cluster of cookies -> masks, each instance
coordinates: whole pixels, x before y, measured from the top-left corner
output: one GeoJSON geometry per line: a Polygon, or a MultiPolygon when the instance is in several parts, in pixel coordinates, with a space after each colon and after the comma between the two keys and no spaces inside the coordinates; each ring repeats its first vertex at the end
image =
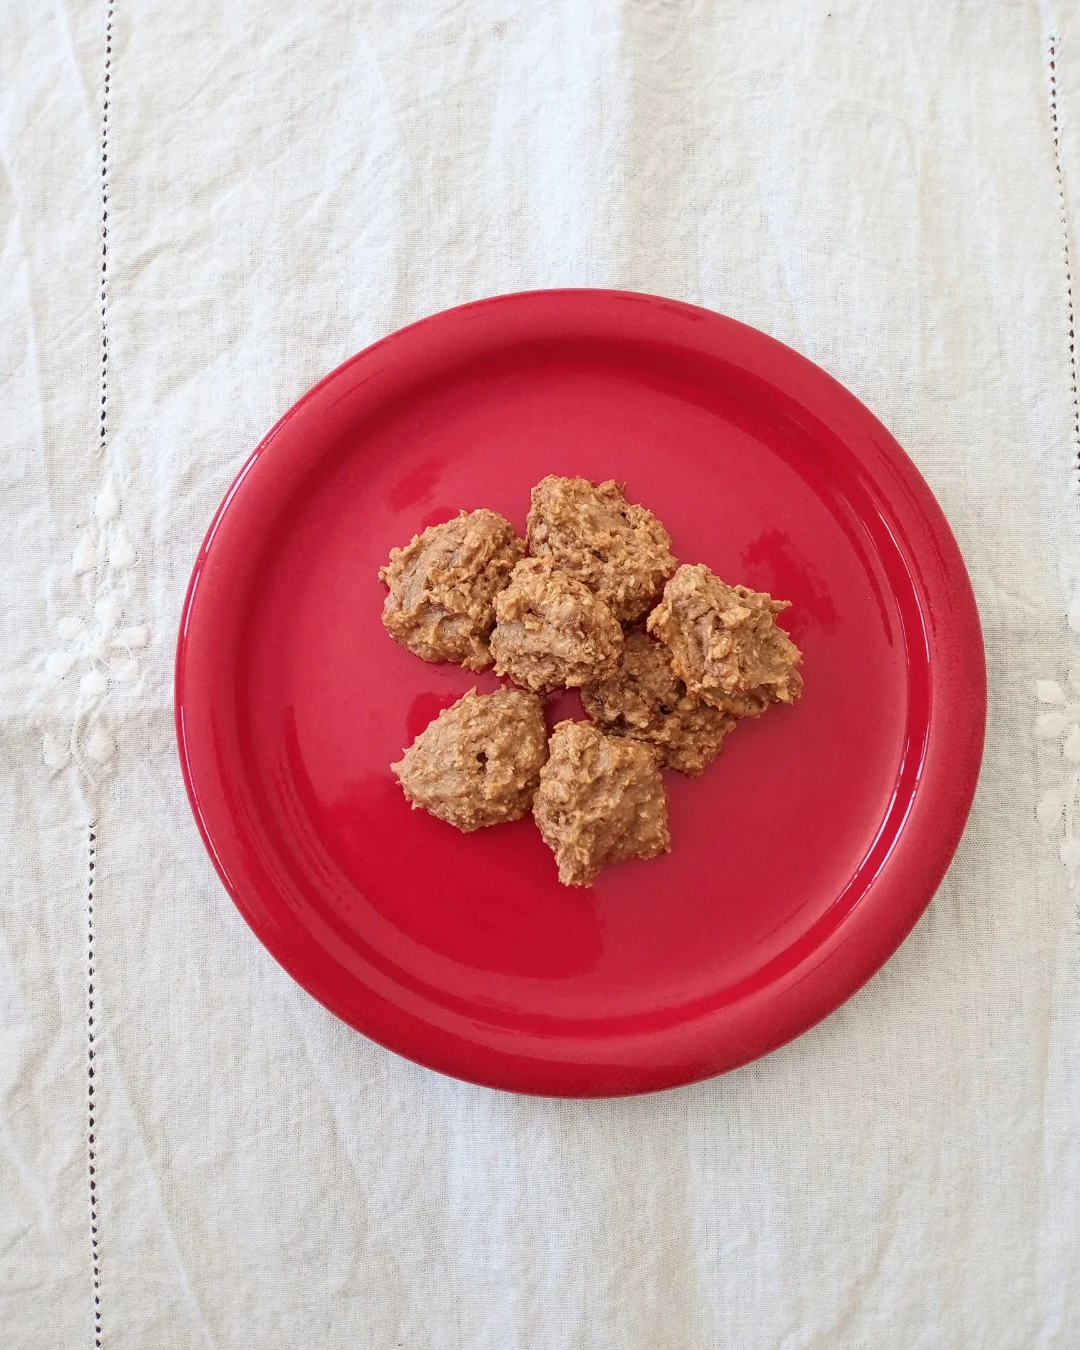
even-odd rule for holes
{"type": "Polygon", "coordinates": [[[741,586],[728,586],[703,565],[677,565],[666,528],[647,509],[627,501],[619,483],[549,476],[534,488],[524,541],[500,514],[483,508],[427,529],[403,549],[394,549],[378,576],[388,590],[382,621],[394,640],[426,661],[452,661],[476,672],[490,667],[516,684],[485,696],[473,690],[437,717],[392,767],[411,803],[466,832],[521,817],[531,811],[567,885],[588,885],[605,865],[628,857],[649,858],[671,849],[662,766],[697,777],[716,756],[739,719],[760,716],[773,702],[792,703],[802,691],[801,653],[774,618],[789,604],[741,586]],[[562,721],[547,736],[541,696],[561,688],[579,688],[589,721],[562,721]]]}

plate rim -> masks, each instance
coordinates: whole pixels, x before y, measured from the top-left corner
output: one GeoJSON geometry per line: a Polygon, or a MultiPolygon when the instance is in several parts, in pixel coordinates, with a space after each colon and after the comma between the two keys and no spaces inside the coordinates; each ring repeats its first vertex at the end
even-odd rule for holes
{"type": "MultiPolygon", "coordinates": [[[[187,587],[178,631],[174,675],[174,708],[177,745],[188,800],[205,846],[227,892],[262,945],[308,993],[365,1036],[417,1063],[467,1081],[520,1093],[573,1097],[616,1096],[663,1090],[712,1077],[758,1058],[808,1030],[852,997],[898,949],[933,898],[957,849],[974,800],[984,743],[987,697],[985,653],[974,592],[957,541],[937,500],[914,463],[870,409],[822,367],[760,330],[712,310],[644,292],[595,288],[555,288],[501,294],[439,311],[381,338],[330,371],[289,408],[257,444],[223,497],[202,541],[187,587]],[[689,1028],[623,1036],[619,1045],[639,1048],[610,1066],[516,1053],[511,1032],[503,1049],[468,1041],[383,1000],[369,987],[367,1005],[391,1008],[389,1021],[362,1017],[317,979],[312,953],[293,946],[246,893],[233,858],[225,858],[206,779],[205,725],[195,716],[200,676],[189,674],[193,638],[205,620],[199,612],[200,583],[214,557],[221,571],[230,550],[229,527],[245,510],[245,489],[256,469],[272,479],[296,480],[295,464],[273,464],[271,447],[364,363],[385,380],[422,378],[424,352],[443,327],[482,340],[489,329],[537,326],[558,335],[560,316],[572,327],[600,324],[609,338],[623,337],[626,326],[693,333],[705,321],[708,333],[739,350],[739,364],[759,375],[762,364],[829,401],[836,416],[859,432],[908,495],[903,510],[890,495],[890,506],[906,519],[916,536],[910,556],[921,560],[928,546],[935,551],[941,575],[920,575],[920,607],[937,605],[955,621],[955,630],[930,664],[932,707],[927,738],[934,746],[892,849],[859,902],[820,946],[782,982],[694,1021],[689,1028]],[[908,857],[916,818],[933,843],[920,859],[908,857]],[[674,1060],[645,1043],[659,1039],[676,1050],[674,1060]],[[911,886],[896,885],[907,873],[911,886]]],[[[866,465],[845,437],[847,452],[866,465]]]]}

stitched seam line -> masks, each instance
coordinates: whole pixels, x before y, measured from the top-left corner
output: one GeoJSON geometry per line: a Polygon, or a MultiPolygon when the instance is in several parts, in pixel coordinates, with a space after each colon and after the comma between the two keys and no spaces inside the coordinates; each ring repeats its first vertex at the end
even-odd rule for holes
{"type": "Polygon", "coordinates": [[[108,0],[106,21],[101,136],[101,263],[99,300],[100,304],[101,354],[100,381],[100,407],[98,449],[102,454],[106,448],[108,429],[108,391],[109,357],[107,316],[108,271],[109,181],[109,128],[113,18],[113,0],[108,0]]]}
{"type": "MultiPolygon", "coordinates": [[[[95,1097],[96,1044],[95,985],[96,966],[94,912],[97,841],[96,826],[91,824],[88,837],[87,946],[87,1157],[91,1247],[93,1344],[96,1350],[102,1348],[101,1273],[96,1146],[97,1112],[95,1097]]],[[[101,344],[100,403],[97,450],[103,457],[107,444],[109,355],[107,313],[108,286],[109,168],[109,118],[110,110],[114,0],[107,0],[106,13],[101,132],[101,257],[99,303],[101,344]]]]}
{"type": "Polygon", "coordinates": [[[1054,154],[1054,163],[1058,189],[1061,232],[1066,285],[1067,313],[1073,417],[1073,436],[1077,454],[1077,461],[1080,466],[1080,394],[1078,390],[1078,372],[1076,348],[1075,317],[1072,277],[1071,251],[1063,169],[1060,150],[1060,130],[1056,80],[1057,38],[1050,35],[1048,51],[1049,108],[1054,154]]]}
{"type": "Polygon", "coordinates": [[[94,912],[96,851],[96,826],[91,824],[88,834],[87,956],[88,981],[87,988],[87,1155],[92,1267],[94,1348],[99,1350],[102,1344],[100,1248],[99,1243],[97,1195],[95,1072],[96,1049],[95,1042],[95,945],[94,912]]]}

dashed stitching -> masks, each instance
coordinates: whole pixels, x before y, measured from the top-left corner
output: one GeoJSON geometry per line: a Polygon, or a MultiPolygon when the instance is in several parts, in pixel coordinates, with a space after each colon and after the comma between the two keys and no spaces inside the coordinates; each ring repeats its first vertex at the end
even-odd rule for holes
{"type": "MultiPolygon", "coordinates": [[[[95,1098],[95,979],[96,975],[94,912],[97,829],[91,824],[89,831],[87,918],[87,959],[88,963],[87,1006],[87,1155],[91,1242],[93,1314],[92,1321],[95,1350],[102,1349],[101,1278],[96,1145],[97,1113],[95,1098]]],[[[104,458],[108,434],[108,392],[109,358],[107,312],[108,285],[109,173],[109,128],[114,0],[107,0],[101,134],[101,234],[100,311],[101,349],[98,454],[104,458]]]]}
{"type": "Polygon", "coordinates": [[[101,346],[99,434],[98,443],[99,453],[104,453],[107,444],[108,428],[108,389],[109,359],[107,313],[108,273],[109,183],[109,117],[110,111],[113,8],[112,0],[108,0],[106,31],[101,146],[101,263],[100,308],[101,346]]]}
{"type": "Polygon", "coordinates": [[[104,467],[87,523],[73,549],[71,571],[84,602],[81,614],[74,606],[60,618],[56,630],[64,645],[38,658],[39,676],[31,700],[32,707],[49,698],[54,704],[53,716],[34,715],[42,736],[43,765],[54,778],[73,766],[85,784],[94,789],[116,757],[115,717],[110,708],[113,695],[137,684],[141,673],[139,653],[150,644],[152,634],[145,624],[131,623],[126,610],[133,588],[136,552],[124,519],[118,478],[106,462],[110,432],[109,251],[110,215],[110,124],[113,52],[114,3],[107,0],[100,151],[100,264],[98,293],[100,342],[99,409],[93,455],[104,467]]]}
{"type": "Polygon", "coordinates": [[[88,976],[87,995],[87,1032],[88,1040],[87,1057],[88,1088],[87,1101],[87,1148],[92,1269],[94,1348],[100,1350],[102,1343],[101,1292],[101,1278],[97,1190],[95,1072],[96,1049],[95,1044],[95,945],[94,912],[96,851],[96,826],[90,825],[88,842],[87,943],[88,976]]]}
{"type": "Polygon", "coordinates": [[[1073,433],[1079,465],[1080,461],[1080,394],[1078,388],[1074,299],[1073,294],[1071,252],[1063,169],[1060,150],[1060,130],[1056,80],[1057,38],[1050,36],[1048,54],[1049,106],[1058,192],[1066,287],[1067,315],[1073,411],[1073,433]]]}

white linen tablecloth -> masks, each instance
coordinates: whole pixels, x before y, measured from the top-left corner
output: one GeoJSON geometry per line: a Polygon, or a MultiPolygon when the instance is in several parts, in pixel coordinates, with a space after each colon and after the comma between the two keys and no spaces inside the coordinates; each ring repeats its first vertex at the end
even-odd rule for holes
{"type": "Polygon", "coordinates": [[[1080,9],[1068,0],[304,0],[62,0],[35,6],[5,0],[0,11],[0,395],[3,411],[0,649],[0,1346],[15,1348],[298,1347],[430,1350],[982,1350],[1080,1347],[1080,827],[1080,434],[1075,327],[1080,275],[1080,9]],[[663,292],[759,325],[823,365],[872,407],[916,460],[948,514],[969,564],[985,628],[991,687],[986,761],[970,826],[944,886],[907,944],[858,997],[796,1043],[724,1078],[659,1096],[607,1102],[521,1099],[451,1081],[394,1057],[333,1020],[263,953],[213,875],[185,800],[172,734],[171,665],[184,584],[215,505],[261,434],[317,378],[374,339],[436,309],[497,292],[568,284],[663,292]]]}

